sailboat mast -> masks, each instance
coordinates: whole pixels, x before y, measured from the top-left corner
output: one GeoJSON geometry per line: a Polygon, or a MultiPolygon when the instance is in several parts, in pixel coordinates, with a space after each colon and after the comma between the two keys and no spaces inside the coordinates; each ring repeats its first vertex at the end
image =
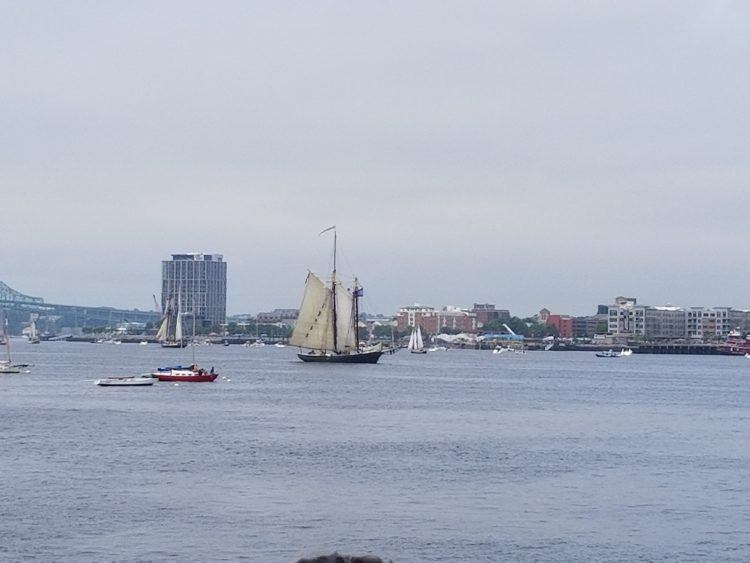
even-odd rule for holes
{"type": "Polygon", "coordinates": [[[355,345],[357,350],[359,350],[359,331],[358,327],[359,321],[359,311],[358,307],[359,293],[358,281],[355,277],[354,284],[353,292],[354,300],[354,313],[353,317],[355,340],[355,345]]]}
{"type": "Polygon", "coordinates": [[[191,342],[192,354],[192,363],[195,367],[195,343],[196,321],[196,316],[193,302],[192,325],[192,338],[191,342]]]}
{"type": "Polygon", "coordinates": [[[334,228],[334,248],[333,261],[332,284],[332,300],[333,308],[332,306],[333,326],[333,351],[338,353],[337,338],[337,319],[336,296],[336,263],[337,241],[337,233],[334,228]]]}
{"type": "Polygon", "coordinates": [[[3,312],[3,336],[5,340],[6,353],[7,359],[7,363],[10,364],[11,362],[10,339],[8,332],[8,321],[4,310],[3,312]]]}

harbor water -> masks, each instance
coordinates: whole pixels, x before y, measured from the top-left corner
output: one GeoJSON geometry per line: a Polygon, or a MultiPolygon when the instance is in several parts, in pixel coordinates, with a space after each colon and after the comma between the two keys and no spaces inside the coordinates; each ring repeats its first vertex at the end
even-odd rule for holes
{"type": "Polygon", "coordinates": [[[221,372],[215,383],[157,385],[139,388],[97,388],[95,378],[147,372],[158,366],[190,362],[190,350],[166,350],[153,346],[45,342],[35,346],[13,339],[14,361],[34,363],[31,373],[0,376],[0,560],[143,561],[286,561],[326,553],[372,553],[398,561],[750,560],[750,361],[743,357],[640,355],[606,360],[585,352],[541,352],[518,354],[452,350],[417,356],[403,352],[384,356],[378,365],[301,364],[292,348],[198,347],[200,365],[221,372]]]}

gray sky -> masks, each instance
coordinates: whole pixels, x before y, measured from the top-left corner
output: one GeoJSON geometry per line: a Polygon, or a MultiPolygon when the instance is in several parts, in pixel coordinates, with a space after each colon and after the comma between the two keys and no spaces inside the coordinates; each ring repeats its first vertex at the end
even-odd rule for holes
{"type": "Polygon", "coordinates": [[[188,2],[0,2],[0,194],[3,222],[0,281],[53,302],[147,308],[160,288],[160,261],[176,251],[221,252],[229,263],[229,313],[298,306],[307,267],[322,273],[329,264],[330,238],[315,235],[330,224],[338,225],[344,271],[358,274],[366,290],[365,309],[385,313],[408,303],[469,305],[484,300],[526,315],[546,306],[555,312],[582,314],[622,293],[651,304],[750,306],[748,261],[750,189],[750,4],[741,1],[603,2],[188,2]]]}

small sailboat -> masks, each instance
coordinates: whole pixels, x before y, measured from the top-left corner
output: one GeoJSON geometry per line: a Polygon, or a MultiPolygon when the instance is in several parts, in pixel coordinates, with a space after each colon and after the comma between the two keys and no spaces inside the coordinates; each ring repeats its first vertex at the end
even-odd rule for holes
{"type": "Polygon", "coordinates": [[[422,339],[421,329],[418,324],[412,331],[409,342],[407,348],[411,353],[416,354],[424,354],[428,351],[424,348],[423,337],[422,339]]]}
{"type": "Polygon", "coordinates": [[[12,361],[11,356],[10,335],[9,335],[7,319],[3,313],[3,337],[6,350],[6,359],[0,361],[0,374],[20,374],[23,368],[29,367],[29,364],[14,364],[12,361]]]}
{"type": "Polygon", "coordinates": [[[308,353],[298,352],[298,358],[305,362],[354,363],[377,363],[383,353],[382,344],[364,348],[359,346],[359,327],[358,300],[364,293],[355,278],[353,288],[347,288],[337,279],[336,260],[336,251],[337,237],[335,227],[330,227],[319,234],[333,230],[334,238],[333,267],[330,284],[326,284],[312,272],[308,272],[305,284],[305,290],[294,330],[289,344],[308,349],[308,353]]]}
{"type": "Polygon", "coordinates": [[[179,382],[213,382],[218,376],[213,367],[208,370],[198,367],[195,361],[195,330],[196,316],[194,312],[189,314],[192,316],[192,331],[191,346],[193,363],[189,366],[185,367],[181,366],[175,366],[158,369],[151,375],[160,381],[179,382]]]}

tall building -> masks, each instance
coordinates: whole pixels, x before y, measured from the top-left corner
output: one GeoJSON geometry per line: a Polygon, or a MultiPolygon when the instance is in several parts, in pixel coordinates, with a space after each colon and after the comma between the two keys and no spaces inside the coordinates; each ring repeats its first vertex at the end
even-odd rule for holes
{"type": "Polygon", "coordinates": [[[214,326],[226,323],[226,277],[227,265],[221,254],[186,253],[188,254],[172,254],[172,261],[162,261],[162,311],[170,298],[174,298],[175,306],[179,302],[183,312],[195,314],[197,323],[203,326],[214,326]]]}

